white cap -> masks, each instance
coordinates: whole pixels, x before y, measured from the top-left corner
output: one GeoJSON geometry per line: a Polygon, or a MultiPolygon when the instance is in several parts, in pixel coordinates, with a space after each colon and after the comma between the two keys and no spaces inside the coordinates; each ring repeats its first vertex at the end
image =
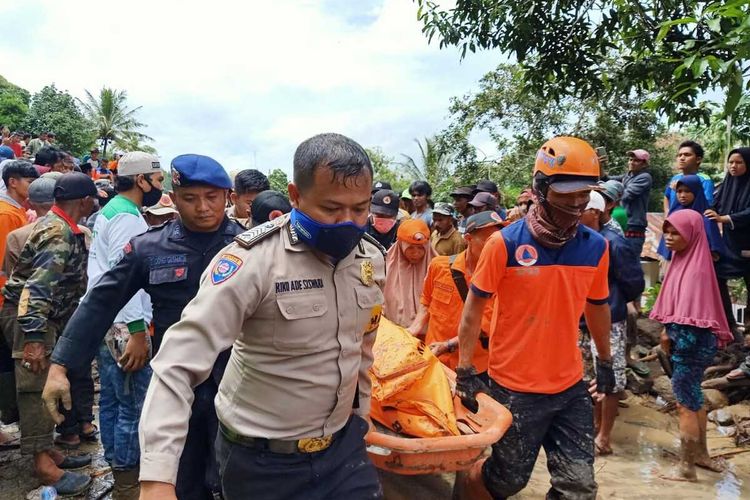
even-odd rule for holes
{"type": "Polygon", "coordinates": [[[161,170],[159,159],[154,155],[139,151],[125,153],[119,160],[117,170],[118,175],[123,176],[132,176],[140,174],[148,174],[158,172],[161,170]]]}
{"type": "Polygon", "coordinates": [[[587,206],[586,205],[586,210],[593,209],[602,212],[605,210],[606,204],[604,197],[600,193],[596,191],[592,191],[590,194],[590,200],[587,206]]]}

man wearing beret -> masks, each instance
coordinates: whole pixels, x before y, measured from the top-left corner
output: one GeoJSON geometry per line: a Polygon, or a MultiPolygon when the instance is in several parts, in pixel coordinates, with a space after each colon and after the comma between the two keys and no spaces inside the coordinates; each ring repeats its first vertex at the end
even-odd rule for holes
{"type": "Polygon", "coordinates": [[[19,409],[22,453],[33,456],[35,474],[45,484],[54,486],[60,494],[65,496],[78,494],[86,489],[91,480],[89,476],[64,470],[80,468],[90,462],[90,457],[66,457],[53,448],[54,421],[42,406],[41,394],[49,369],[48,357],[55,345],[57,337],[85,290],[86,252],[84,236],[76,222],[91,213],[97,191],[92,180],[83,173],[71,172],[62,176],[57,182],[54,190],[55,204],[47,215],[37,223],[22,250],[12,275],[3,289],[5,301],[0,318],[0,326],[4,332],[13,332],[13,352],[19,409]]]}
{"type": "MultiPolygon", "coordinates": [[[[66,327],[52,356],[52,365],[44,396],[47,407],[57,421],[61,419],[57,407],[58,399],[69,407],[70,391],[67,372],[90,363],[99,350],[103,338],[112,325],[117,312],[142,288],[150,297],[153,307],[153,327],[152,345],[154,353],[158,352],[166,329],[179,320],[183,309],[197,292],[201,275],[215,255],[245,229],[225,215],[224,209],[231,180],[222,166],[207,156],[190,154],[176,157],[171,165],[173,191],[171,196],[181,218],[151,228],[125,245],[121,260],[103,274],[84,299],[66,327]]],[[[228,357],[226,351],[214,365],[211,378],[195,388],[186,446],[180,461],[177,482],[177,493],[180,499],[211,499],[219,490],[217,469],[214,461],[213,444],[218,425],[213,403],[228,357]]],[[[136,476],[126,491],[117,491],[116,499],[138,499],[139,490],[136,476]]]]}

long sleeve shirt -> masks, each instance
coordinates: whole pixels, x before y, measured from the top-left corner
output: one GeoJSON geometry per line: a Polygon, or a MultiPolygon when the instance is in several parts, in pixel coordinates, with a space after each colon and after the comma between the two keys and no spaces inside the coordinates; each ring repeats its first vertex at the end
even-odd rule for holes
{"type": "Polygon", "coordinates": [[[295,236],[286,217],[248,231],[249,238],[278,224],[264,239],[247,248],[238,242],[227,247],[217,256],[202,277],[200,291],[185,309],[180,321],[166,332],[159,352],[152,362],[153,375],[140,419],[141,480],[175,483],[180,455],[185,441],[194,387],[207,379],[217,354],[232,346],[231,355],[215,401],[218,419],[231,430],[246,436],[288,440],[328,436],[343,428],[358,400],[357,414],[369,414],[371,386],[368,372],[373,360],[372,350],[382,308],[385,273],[384,255],[372,243],[362,240],[357,248],[335,266],[315,253],[295,236]]]}

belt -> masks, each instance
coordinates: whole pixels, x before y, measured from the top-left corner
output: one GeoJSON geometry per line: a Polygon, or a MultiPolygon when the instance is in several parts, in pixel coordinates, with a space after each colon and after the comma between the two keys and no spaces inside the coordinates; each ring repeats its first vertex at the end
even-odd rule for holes
{"type": "Polygon", "coordinates": [[[645,231],[635,231],[627,230],[629,231],[625,231],[625,237],[634,238],[646,237],[645,236],[645,231]]]}
{"type": "Polygon", "coordinates": [[[221,433],[228,441],[248,448],[263,449],[276,453],[283,454],[308,453],[313,453],[325,450],[337,439],[344,433],[344,428],[331,435],[318,438],[305,438],[298,440],[281,440],[244,436],[228,428],[221,422],[219,422],[219,428],[221,433]]]}

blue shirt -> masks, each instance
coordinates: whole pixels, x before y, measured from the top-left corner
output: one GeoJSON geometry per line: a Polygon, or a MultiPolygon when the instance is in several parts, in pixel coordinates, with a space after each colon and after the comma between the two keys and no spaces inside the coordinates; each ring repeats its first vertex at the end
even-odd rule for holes
{"type": "MultiPolygon", "coordinates": [[[[712,206],[714,198],[714,183],[707,175],[700,173],[694,174],[701,178],[703,189],[708,206],[712,206]]],[[[685,175],[679,172],[670,179],[665,190],[665,197],[667,197],[669,201],[669,206],[673,206],[676,202],[676,193],[675,189],[677,181],[685,175]]]]}

